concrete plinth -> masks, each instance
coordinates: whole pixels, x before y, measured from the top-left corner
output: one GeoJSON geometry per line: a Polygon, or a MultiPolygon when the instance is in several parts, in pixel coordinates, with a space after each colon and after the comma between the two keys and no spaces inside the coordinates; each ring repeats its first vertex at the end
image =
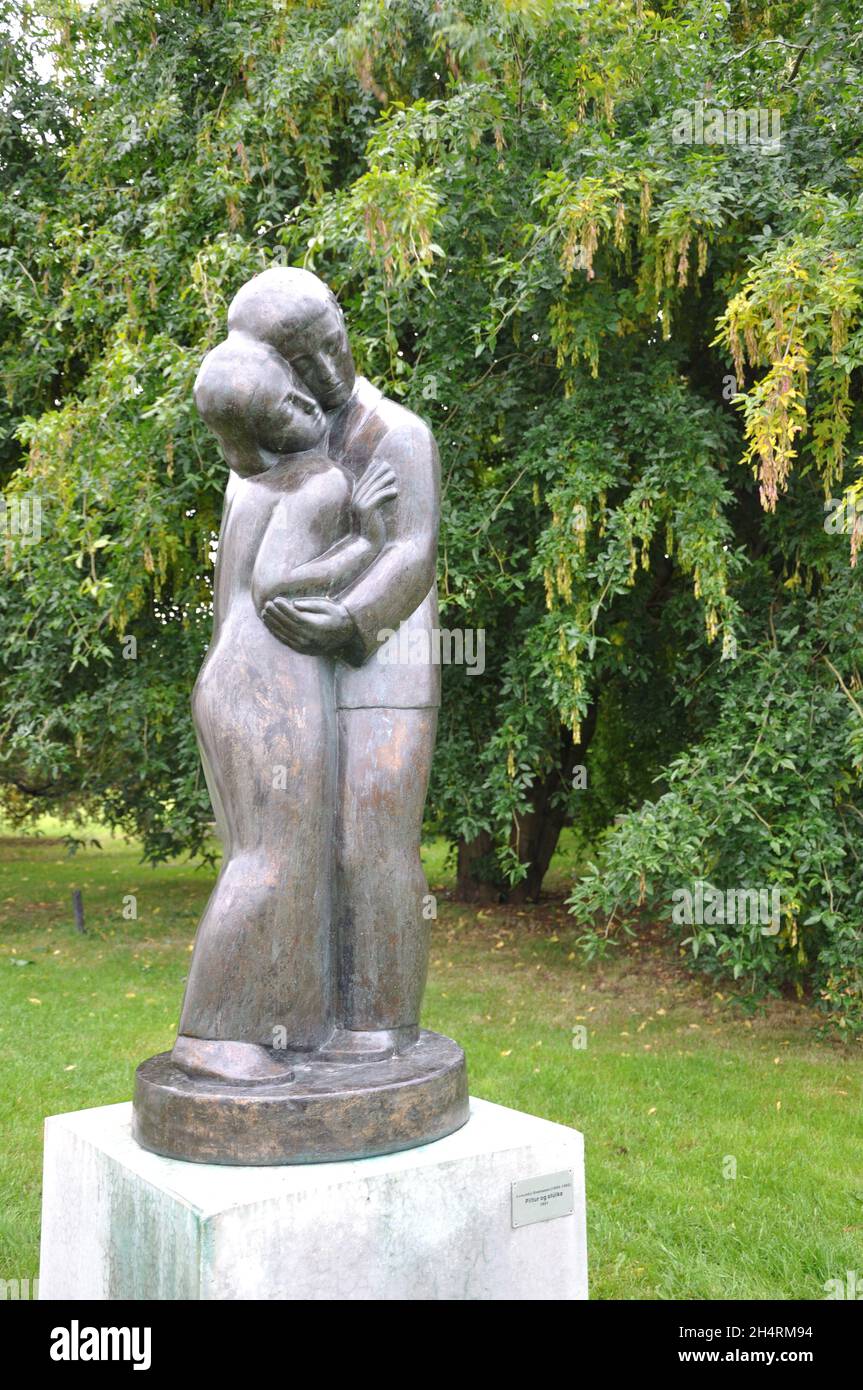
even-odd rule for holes
{"type": "Polygon", "coordinates": [[[454,1134],[421,1147],[385,1156],[305,1166],[232,1167],[182,1162],[142,1150],[131,1137],[131,1105],[119,1104],[48,1118],[46,1130],[40,1289],[41,1299],[336,1300],[402,1300],[585,1299],[587,1295],[583,1139],[575,1130],[474,1098],[468,1123],[454,1134]]]}

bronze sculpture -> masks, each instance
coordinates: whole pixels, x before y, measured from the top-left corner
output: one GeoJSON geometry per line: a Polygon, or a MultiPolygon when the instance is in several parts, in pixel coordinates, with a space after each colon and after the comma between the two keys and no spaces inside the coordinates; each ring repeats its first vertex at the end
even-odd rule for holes
{"type": "Polygon", "coordinates": [[[230,306],[227,339],[204,358],[194,396],[230,467],[216,569],[213,639],[193,693],[193,710],[204,767],[224,850],[222,869],[198,930],[174,1051],[142,1062],[136,1077],[134,1132],[141,1145],[169,1156],[216,1163],[306,1162],[384,1153],[444,1136],[468,1119],[464,1055],[453,1041],[418,1028],[427,964],[429,926],[421,907],[428,891],[419,856],[419,839],[439,704],[439,667],[377,659],[388,632],[429,633],[437,620],[435,565],[439,508],[439,469],[435,443],[425,423],[356,376],[341,310],[324,282],[305,270],[274,267],[245,284],[230,306]]]}

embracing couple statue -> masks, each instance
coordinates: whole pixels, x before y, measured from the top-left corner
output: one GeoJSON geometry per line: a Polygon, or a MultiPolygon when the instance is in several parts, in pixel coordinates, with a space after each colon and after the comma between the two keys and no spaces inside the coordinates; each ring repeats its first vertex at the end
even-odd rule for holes
{"type": "Polygon", "coordinates": [[[141,1145],[172,1156],[210,1162],[285,1163],[360,1156],[408,1147],[450,1133],[468,1118],[464,1057],[456,1043],[418,1028],[428,955],[427,887],[418,850],[439,702],[439,666],[378,659],[386,637],[397,650],[400,628],[430,636],[437,619],[435,572],[439,510],[439,465],[434,439],[425,423],[356,375],[342,312],[329,288],[308,270],[274,267],[246,283],[229,307],[227,339],[204,358],[194,396],[230,467],[215,575],[213,638],[192,695],[195,726],[225,858],[198,931],[174,1050],[141,1063],[136,1079],[135,1132],[141,1145]]]}

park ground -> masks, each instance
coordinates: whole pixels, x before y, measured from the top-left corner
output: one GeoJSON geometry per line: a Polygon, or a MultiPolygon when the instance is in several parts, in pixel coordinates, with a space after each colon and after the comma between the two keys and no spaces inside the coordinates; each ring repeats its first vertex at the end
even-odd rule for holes
{"type": "MultiPolygon", "coordinates": [[[[565,850],[549,874],[548,892],[537,907],[470,907],[454,902],[442,844],[434,843],[423,852],[438,902],[423,1023],[456,1038],[466,1049],[472,1094],[581,1129],[586,1137],[591,1296],[600,1299],[823,1299],[825,1282],[863,1268],[863,1072],[860,1049],[820,1037],[818,1015],[807,1001],[780,1000],[753,1014],[684,969],[676,947],[658,930],[645,932],[608,961],[586,965],[574,945],[579,930],[565,910],[565,889],[571,869],[565,850]]],[[[135,844],[91,827],[76,834],[99,839],[71,856],[55,824],[44,822],[40,838],[5,833],[0,843],[0,1279],[32,1278],[37,1274],[42,1124],[45,1115],[129,1099],[135,1064],[172,1044],[197,919],[215,872],[184,861],[146,868],[135,844]],[[83,893],[86,934],[76,933],[70,895],[83,893]]]]}

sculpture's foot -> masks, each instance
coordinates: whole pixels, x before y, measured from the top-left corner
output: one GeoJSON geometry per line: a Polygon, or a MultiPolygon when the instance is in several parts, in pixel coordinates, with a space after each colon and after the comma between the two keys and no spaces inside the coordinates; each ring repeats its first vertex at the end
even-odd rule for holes
{"type": "Polygon", "coordinates": [[[324,1061],[353,1062],[360,1063],[385,1060],[401,1053],[416,1043],[419,1037],[419,1027],[401,1027],[387,1030],[365,1030],[337,1029],[328,1041],[318,1051],[316,1056],[324,1061]]]}
{"type": "Polygon", "coordinates": [[[247,1042],[201,1039],[179,1035],[175,1043],[171,1055],[171,1061],[191,1078],[203,1078],[241,1085],[273,1084],[281,1081],[288,1082],[294,1079],[294,1069],[285,1061],[277,1060],[265,1046],[247,1042]]]}

